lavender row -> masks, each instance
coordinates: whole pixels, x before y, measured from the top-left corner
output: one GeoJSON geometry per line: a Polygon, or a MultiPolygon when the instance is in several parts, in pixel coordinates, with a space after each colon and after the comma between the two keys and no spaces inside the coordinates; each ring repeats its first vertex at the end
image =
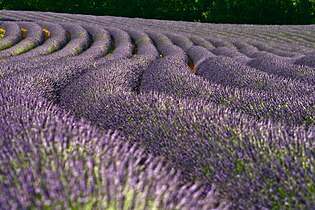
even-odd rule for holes
{"type": "MultiPolygon", "coordinates": [[[[230,57],[233,56],[243,56],[236,51],[230,52],[232,51],[227,49],[230,49],[225,47],[230,45],[226,42],[223,43],[223,42],[217,39],[213,38],[211,38],[215,45],[219,47],[219,49],[215,50],[215,54],[220,55],[225,55],[230,57]]],[[[94,23],[99,22],[101,23],[101,17],[97,22],[95,18],[88,18],[88,21],[92,21],[92,19],[94,23]]],[[[76,20],[70,17],[72,16],[67,15],[67,19],[72,20],[70,21],[74,21],[76,20]]],[[[83,19],[81,20],[86,20],[82,18],[85,16],[77,16],[83,19]]],[[[57,17],[58,16],[52,15],[55,17],[57,17]]],[[[257,42],[255,43],[259,44],[259,42],[257,42]]],[[[241,58],[239,59],[243,60],[243,58],[241,58]]]]}
{"type": "Polygon", "coordinates": [[[1,105],[0,120],[1,143],[0,152],[0,204],[2,208],[9,209],[50,208],[96,208],[140,209],[144,208],[181,209],[213,209],[220,204],[220,208],[228,207],[225,203],[219,204],[213,191],[206,192],[201,185],[185,184],[181,181],[179,173],[173,170],[169,170],[170,167],[163,159],[145,155],[144,151],[125,142],[124,137],[120,137],[116,132],[102,132],[83,121],[75,121],[64,112],[50,103],[36,96],[25,95],[23,90],[5,83],[1,83],[1,90],[0,101],[1,105]]]}
{"type": "Polygon", "coordinates": [[[180,60],[185,63],[188,63],[188,58],[185,52],[179,47],[173,44],[173,42],[165,35],[161,33],[150,31],[148,33],[151,39],[153,40],[156,47],[163,57],[169,57],[170,59],[174,57],[176,57],[176,59],[180,60]]]}
{"type": "MultiPolygon", "coordinates": [[[[112,61],[106,65],[101,66],[94,68],[96,69],[91,68],[77,78],[70,82],[67,86],[60,90],[59,95],[59,100],[62,105],[63,101],[71,100],[72,96],[71,97],[72,90],[80,90],[79,92],[86,94],[87,97],[93,98],[95,93],[87,91],[92,87],[97,86],[102,87],[104,91],[110,91],[108,92],[117,91],[136,92],[138,91],[143,73],[150,64],[150,62],[136,57],[132,59],[121,59],[112,61]]],[[[71,104],[80,109],[82,113],[88,111],[82,106],[71,104]]]]}
{"type": "Polygon", "coordinates": [[[0,56],[3,57],[3,58],[21,54],[26,52],[30,50],[43,43],[44,41],[44,35],[41,27],[38,25],[34,23],[26,22],[20,22],[17,24],[21,27],[20,28],[25,30],[26,32],[25,38],[20,42],[13,46],[7,49],[0,52],[0,56]]]}
{"type": "MultiPolygon", "coordinates": [[[[108,61],[116,59],[132,57],[133,48],[130,37],[126,32],[117,28],[110,27],[106,26],[108,27],[103,27],[110,35],[112,40],[111,43],[110,49],[108,50],[106,54],[106,58],[101,58],[104,60],[108,60],[108,61]]],[[[76,21],[75,20],[71,21],[68,17],[61,18],[58,16],[54,16],[54,15],[51,17],[47,17],[53,22],[58,22],[58,19],[62,19],[60,20],[65,23],[70,22],[75,25],[87,25],[86,22],[82,22],[76,21]]],[[[37,18],[33,16],[35,15],[30,14],[30,18],[37,18]]],[[[92,23],[93,26],[96,23],[92,23]]],[[[87,52],[83,54],[87,55],[87,52]]]]}
{"type": "Polygon", "coordinates": [[[131,39],[127,32],[124,31],[116,28],[106,28],[107,32],[108,31],[112,38],[112,46],[110,51],[104,59],[107,60],[114,60],[124,58],[128,58],[132,57],[133,47],[132,42],[131,44],[131,39]]]}
{"type": "Polygon", "coordinates": [[[210,42],[203,38],[198,36],[191,36],[190,40],[191,38],[191,40],[195,45],[203,47],[209,51],[210,51],[215,48],[210,42]]]}
{"type": "Polygon", "coordinates": [[[258,119],[264,120],[271,119],[274,121],[280,121],[292,125],[300,124],[313,125],[315,113],[314,112],[314,99],[313,95],[301,96],[285,94],[285,95],[269,92],[256,91],[246,88],[239,89],[238,87],[224,86],[215,83],[211,83],[198,76],[191,74],[188,65],[175,57],[171,57],[168,59],[161,59],[151,64],[148,69],[144,72],[140,88],[140,91],[144,93],[155,92],[163,93],[171,96],[180,98],[201,99],[208,102],[217,104],[232,108],[234,110],[241,111],[258,119]]]}
{"type": "Polygon", "coordinates": [[[308,85],[300,82],[288,79],[263,72],[247,66],[238,62],[236,62],[232,59],[225,57],[214,57],[212,58],[208,58],[201,63],[196,70],[196,74],[205,78],[211,81],[219,84],[242,88],[246,88],[259,91],[263,91],[275,93],[292,97],[295,95],[313,95],[315,90],[315,86],[308,85]]]}
{"type": "MultiPolygon", "coordinates": [[[[308,191],[308,187],[295,181],[302,177],[309,181],[314,175],[313,165],[314,155],[311,151],[314,146],[312,140],[315,135],[313,131],[302,128],[295,128],[291,130],[282,125],[255,121],[253,118],[207,102],[200,99],[189,100],[174,98],[165,93],[160,92],[136,95],[127,92],[118,87],[117,82],[113,83],[111,79],[94,82],[101,72],[77,78],[71,86],[67,87],[61,95],[60,105],[74,114],[79,118],[83,118],[104,129],[117,129],[122,131],[134,142],[140,142],[146,151],[156,156],[165,156],[175,168],[181,169],[188,180],[196,180],[204,182],[208,186],[215,185],[223,198],[231,201],[235,208],[270,208],[275,205],[287,205],[294,207],[306,208],[314,205],[313,200],[314,195],[308,191]],[[306,171],[301,164],[304,160],[310,170],[306,171]],[[284,200],[289,200],[293,203],[285,204],[284,200]],[[287,180],[287,176],[293,179],[287,180]]],[[[162,59],[155,62],[166,60],[162,59]]]]}
{"type": "Polygon", "coordinates": [[[302,65],[311,66],[309,67],[315,68],[315,54],[314,52],[312,53],[306,54],[305,56],[295,61],[295,64],[302,65]]]}
{"type": "Polygon", "coordinates": [[[75,69],[80,67],[92,65],[92,63],[91,62],[81,61],[74,61],[73,59],[63,60],[45,60],[40,58],[42,57],[40,57],[36,59],[24,60],[14,60],[9,59],[9,61],[2,64],[0,74],[0,79],[8,78],[17,75],[21,74],[22,75],[26,75],[31,72],[37,72],[46,74],[52,74],[50,73],[58,74],[58,77],[62,75],[63,68],[66,73],[68,71],[66,70],[73,71],[75,69]],[[54,69],[56,70],[54,73],[54,69]]]}
{"type": "Polygon", "coordinates": [[[63,57],[69,57],[73,56],[78,55],[88,48],[90,44],[90,38],[88,32],[82,27],[77,25],[71,24],[62,24],[63,28],[69,33],[67,35],[68,43],[65,47],[58,51],[54,53],[49,55],[47,59],[55,59],[63,57]]]}
{"type": "MultiPolygon", "coordinates": [[[[173,39],[181,48],[187,52],[189,56],[193,58],[195,64],[196,74],[204,77],[220,84],[250,88],[250,89],[277,92],[285,94],[312,94],[314,90],[311,86],[299,83],[298,81],[288,81],[287,79],[273,76],[246,66],[232,60],[232,59],[221,57],[214,57],[203,48],[198,47],[194,47],[193,50],[188,50],[191,48],[184,46],[189,44],[189,39],[184,39],[180,42],[178,41],[176,36],[173,34],[173,39]]],[[[312,76],[306,74],[309,73],[313,73],[312,69],[306,69],[300,66],[291,65],[283,61],[286,65],[279,70],[292,72],[290,77],[284,72],[279,74],[293,79],[298,78],[302,80],[306,80],[312,84],[312,76]],[[292,66],[290,71],[287,66],[292,66]],[[298,72],[297,68],[303,70],[298,72]]],[[[265,56],[266,57],[252,59],[248,64],[252,66],[262,70],[268,71],[268,73],[276,74],[276,71],[273,71],[277,65],[280,66],[279,64],[282,60],[277,60],[273,63],[269,62],[264,62],[264,68],[262,62],[260,66],[251,65],[260,60],[269,58],[265,56]]],[[[236,60],[244,59],[243,63],[247,60],[241,57],[242,54],[234,54],[231,49],[224,47],[219,47],[211,51],[212,53],[219,52],[225,56],[232,57],[239,56],[236,60]]],[[[270,59],[274,59],[274,57],[269,57],[270,59]]]]}
{"type": "Polygon", "coordinates": [[[195,67],[195,69],[199,68],[199,65],[205,61],[207,59],[212,57],[216,57],[212,53],[205,48],[200,46],[191,46],[186,52],[188,56],[192,59],[195,67]]]}
{"type": "Polygon", "coordinates": [[[67,39],[67,44],[57,51],[50,54],[45,55],[38,58],[37,61],[41,61],[46,62],[53,60],[59,60],[57,59],[67,58],[78,55],[88,48],[90,44],[90,38],[88,32],[82,27],[77,25],[71,24],[59,24],[65,29],[66,33],[66,37],[62,36],[67,39]]]}
{"type": "Polygon", "coordinates": [[[315,83],[315,68],[307,67],[309,66],[296,65],[289,63],[286,61],[276,57],[277,56],[264,56],[257,58],[253,59],[247,63],[247,65],[268,73],[270,74],[279,75],[288,78],[294,79],[298,79],[301,81],[314,85],[315,83]]]}
{"type": "MultiPolygon", "coordinates": [[[[275,27],[266,26],[258,28],[255,26],[248,26],[220,25],[204,24],[200,26],[196,23],[178,22],[177,20],[176,24],[171,21],[142,20],[141,19],[134,21],[130,19],[125,18],[126,25],[133,25],[136,27],[140,27],[146,25],[157,29],[164,30],[178,31],[190,33],[190,32],[193,27],[193,33],[199,36],[205,34],[209,35],[218,34],[221,36],[223,35],[229,38],[231,35],[238,34],[238,36],[246,37],[250,39],[256,38],[263,39],[274,39],[275,41],[271,40],[274,42],[280,41],[288,46],[288,41],[292,42],[293,39],[284,38],[284,36],[278,36],[279,31],[282,32],[281,30],[285,30],[289,31],[292,27],[283,26],[278,28],[274,26],[275,27]],[[263,33],[268,36],[260,36],[263,33]],[[256,33],[258,29],[260,33],[256,33]],[[271,33],[275,33],[274,35],[270,35],[271,33]],[[266,30],[269,33],[265,33],[266,30]],[[228,33],[225,32],[228,31],[228,33]]],[[[96,23],[98,21],[103,23],[108,22],[108,24],[112,24],[122,25],[122,21],[118,20],[123,18],[105,17],[100,17],[96,18],[92,16],[74,15],[70,16],[65,14],[61,17],[53,13],[48,13],[52,16],[56,18],[60,18],[67,17],[67,20],[74,20],[77,18],[84,20],[85,19],[92,20],[96,23]]],[[[301,43],[299,40],[299,42],[290,44],[290,46],[294,47],[295,49],[300,48],[297,50],[303,50],[303,47],[297,45],[301,43]]],[[[308,30],[305,26],[306,30],[308,30]]]]}
{"type": "Polygon", "coordinates": [[[37,46],[33,49],[27,52],[20,55],[8,58],[6,61],[18,61],[16,60],[22,61],[26,59],[35,59],[41,56],[45,55],[50,54],[64,47],[67,43],[66,31],[60,25],[54,24],[47,22],[37,22],[36,24],[40,25],[43,29],[41,30],[46,30],[49,35],[49,36],[45,42],[41,45],[37,46]]]}
{"type": "Polygon", "coordinates": [[[159,57],[159,55],[158,51],[154,45],[152,40],[150,39],[149,35],[144,32],[140,32],[135,30],[128,29],[130,30],[127,31],[134,41],[135,47],[133,47],[137,49],[134,49],[135,56],[139,56],[140,58],[147,59],[151,61],[152,61],[159,57]]]}
{"type": "Polygon", "coordinates": [[[74,57],[80,59],[96,59],[105,56],[106,54],[110,49],[112,42],[111,44],[111,39],[110,35],[105,29],[101,28],[100,28],[96,25],[84,25],[83,27],[86,29],[91,36],[91,38],[93,41],[92,45],[85,51],[78,56],[74,57]]]}
{"type": "Polygon", "coordinates": [[[189,48],[193,46],[194,44],[190,39],[180,34],[177,34],[170,33],[166,34],[171,40],[173,43],[181,48],[186,52],[189,48]]]}
{"type": "Polygon", "coordinates": [[[22,33],[20,28],[18,24],[13,22],[9,22],[5,21],[7,22],[1,22],[1,29],[2,27],[5,31],[5,34],[3,38],[0,41],[0,50],[3,50],[8,48],[14,45],[19,42],[22,38],[22,33]]]}

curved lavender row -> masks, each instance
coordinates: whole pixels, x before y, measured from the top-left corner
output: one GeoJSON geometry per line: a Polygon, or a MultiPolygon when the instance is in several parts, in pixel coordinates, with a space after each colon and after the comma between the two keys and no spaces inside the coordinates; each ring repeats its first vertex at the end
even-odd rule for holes
{"type": "Polygon", "coordinates": [[[99,26],[93,25],[94,26],[88,25],[83,25],[84,28],[89,32],[92,37],[93,41],[92,45],[85,51],[78,56],[77,56],[73,58],[82,59],[96,59],[105,56],[108,51],[110,50],[111,44],[111,39],[109,33],[104,29],[97,27],[99,26]]]}
{"type": "Polygon", "coordinates": [[[231,86],[242,88],[246,88],[254,90],[270,92],[277,93],[290,96],[299,95],[311,95],[315,93],[315,86],[311,86],[306,84],[281,77],[271,75],[266,73],[247,66],[240,63],[236,62],[230,58],[224,57],[213,57],[207,59],[201,64],[196,69],[196,74],[216,83],[231,86]]]}
{"type": "Polygon", "coordinates": [[[173,44],[173,43],[166,35],[159,33],[150,31],[148,33],[150,37],[154,41],[155,45],[159,51],[163,56],[164,57],[169,57],[170,60],[172,57],[176,57],[176,61],[178,59],[182,61],[180,62],[187,63],[188,63],[188,58],[185,52],[179,47],[173,44]]]}
{"type": "Polygon", "coordinates": [[[18,55],[26,52],[30,50],[43,43],[45,39],[42,29],[40,26],[34,23],[28,22],[20,22],[17,24],[21,27],[19,28],[24,28],[27,32],[26,31],[26,36],[22,41],[11,47],[7,49],[0,52],[0,56],[2,57],[6,57],[18,55]]]}
{"type": "Polygon", "coordinates": [[[17,76],[20,80],[28,82],[23,82],[23,87],[31,93],[36,92],[42,97],[43,97],[54,103],[58,103],[60,94],[63,88],[64,88],[76,78],[88,71],[92,71],[92,70],[97,68],[93,60],[89,60],[81,59],[83,60],[73,59],[68,59],[66,60],[53,60],[46,65],[42,66],[38,66],[35,68],[29,68],[25,69],[19,74],[7,78],[7,80],[14,82],[14,80],[17,76]]]}
{"type": "MultiPolygon", "coordinates": [[[[86,18],[84,17],[89,17],[90,19],[94,21],[94,23],[101,22],[99,21],[95,21],[98,19],[94,18],[90,18],[91,16],[81,16],[83,15],[79,16],[81,15],[76,15],[76,17],[83,19],[81,20],[86,20],[86,18]]],[[[72,18],[74,16],[66,15],[68,20],[72,19],[74,20],[76,19],[72,18]]],[[[130,22],[130,20],[127,19],[125,20],[130,22]]],[[[54,17],[59,17],[56,15],[54,15],[54,17]]],[[[220,47],[222,44],[221,42],[220,47]]],[[[221,34],[223,33],[221,32],[220,32],[221,34]]],[[[223,45],[225,45],[224,42],[223,45]]]]}
{"type": "Polygon", "coordinates": [[[270,47],[270,43],[268,43],[260,41],[250,41],[249,43],[261,51],[265,51],[273,54],[279,56],[286,57],[290,57],[290,58],[302,56],[302,54],[300,53],[295,52],[291,52],[286,49],[287,50],[283,50],[279,49],[279,43],[275,43],[275,45],[271,46],[270,47]]]}
{"type": "MultiPolygon", "coordinates": [[[[247,43],[260,50],[260,51],[264,51],[272,53],[276,55],[287,57],[296,57],[302,55],[303,53],[296,49],[299,45],[294,44],[289,41],[283,44],[284,43],[279,42],[279,39],[269,39],[268,42],[256,38],[254,40],[252,36],[247,36],[246,32],[244,33],[240,33],[228,39],[235,40],[239,40],[239,37],[242,37],[242,40],[246,41],[247,43]]],[[[255,32],[255,35],[260,35],[260,33],[255,32]]],[[[230,31],[229,33],[235,33],[230,31]]]]}
{"type": "MultiPolygon", "coordinates": [[[[78,69],[89,66],[93,66],[94,63],[88,60],[69,59],[65,60],[56,60],[50,59],[52,60],[41,59],[41,57],[37,57],[39,58],[29,60],[25,59],[26,60],[15,60],[6,62],[2,64],[0,72],[0,79],[2,78],[11,77],[15,75],[22,74],[22,75],[31,73],[38,72],[38,74],[56,74],[56,77],[62,77],[62,73],[66,75],[68,71],[76,72],[76,69],[78,69]]],[[[29,79],[31,78],[26,78],[29,79]]]]}
{"type": "MultiPolygon", "coordinates": [[[[291,58],[288,58],[274,54],[270,53],[272,52],[262,51],[260,50],[256,47],[248,43],[252,42],[249,40],[244,41],[240,41],[236,39],[232,39],[231,42],[238,50],[240,52],[246,56],[248,58],[244,60],[244,63],[241,59],[241,62],[245,64],[252,61],[253,60],[257,59],[261,59],[263,57],[270,57],[270,58],[274,57],[277,59],[282,60],[282,62],[286,62],[286,63],[290,64],[295,61],[291,58]]],[[[238,60],[237,56],[236,59],[237,60],[238,60]]]]}
{"type": "Polygon", "coordinates": [[[245,88],[239,89],[235,87],[223,86],[215,83],[211,83],[198,76],[191,74],[188,66],[179,59],[175,59],[171,57],[168,59],[160,59],[152,63],[143,74],[142,80],[140,88],[140,92],[147,93],[152,92],[160,92],[174,97],[203,100],[208,102],[226,106],[238,111],[241,111],[260,120],[271,119],[274,121],[280,121],[292,125],[301,124],[312,125],[315,117],[315,112],[314,105],[315,99],[313,95],[297,97],[295,94],[294,97],[270,92],[255,91],[245,88]]]}
{"type": "Polygon", "coordinates": [[[219,43],[216,38],[214,41],[214,45],[210,44],[210,42],[203,38],[199,37],[193,37],[190,39],[193,39],[196,45],[199,45],[206,48],[207,49],[212,53],[215,55],[219,56],[232,57],[236,60],[242,63],[246,63],[250,59],[247,55],[243,53],[238,51],[233,44],[229,43],[232,41],[219,43]]]}
{"type": "MultiPolygon", "coordinates": [[[[248,60],[246,57],[241,56],[237,56],[236,59],[238,61],[244,63],[248,60]]],[[[220,47],[222,45],[221,43],[220,47]]],[[[223,45],[225,45],[224,43],[223,45]]],[[[94,20],[94,19],[93,18],[93,20],[94,20]]],[[[225,53],[225,52],[224,51],[224,53],[225,53]]],[[[227,53],[228,53],[228,52],[227,51],[227,53]]]]}
{"type": "Polygon", "coordinates": [[[236,40],[231,42],[238,50],[240,52],[248,57],[253,58],[253,57],[257,57],[257,54],[254,54],[260,52],[257,48],[245,42],[238,40],[236,40]]]}
{"type": "MultiPolygon", "coordinates": [[[[303,199],[313,195],[306,190],[305,186],[296,182],[300,176],[308,179],[314,176],[314,170],[305,172],[297,157],[303,157],[297,151],[307,151],[305,155],[311,164],[315,158],[311,151],[314,146],[311,142],[315,134],[311,131],[306,132],[303,128],[294,128],[290,133],[286,133],[286,128],[276,124],[257,122],[245,115],[233,112],[227,109],[210,104],[202,100],[187,100],[169,97],[161,93],[141,95],[130,94],[111,84],[110,80],[89,84],[97,78],[95,73],[94,78],[82,77],[72,86],[67,89],[61,105],[79,117],[82,117],[105,129],[118,129],[124,131],[132,141],[138,142],[154,155],[162,155],[170,161],[174,167],[182,169],[185,176],[189,179],[201,180],[210,185],[215,184],[218,190],[225,199],[231,200],[235,208],[269,208],[275,204],[284,205],[284,199],[271,199],[281,194],[277,190],[281,185],[287,193],[285,197],[290,200],[295,197],[291,195],[292,187],[300,194],[296,204],[304,207],[314,205],[313,199],[303,199]],[[292,149],[303,143],[306,149],[292,149]],[[296,177],[289,180],[281,172],[286,170],[288,177],[296,177]],[[265,180],[272,180],[273,185],[266,185],[265,180]],[[283,165],[282,161],[290,160],[290,165],[283,165]],[[266,154],[264,150],[269,150],[272,155],[266,154]],[[270,167],[269,173],[263,173],[270,167]],[[277,133],[280,129],[284,133],[277,133]],[[305,145],[313,145],[309,147],[305,145]]],[[[156,62],[166,61],[164,59],[160,59],[156,62]]]]}
{"type": "Polygon", "coordinates": [[[268,73],[271,74],[279,75],[288,78],[295,79],[299,79],[300,81],[308,83],[312,85],[315,85],[315,68],[312,68],[307,66],[295,65],[275,56],[266,55],[266,56],[255,58],[248,62],[247,65],[260,70],[268,73]]]}
{"type": "Polygon", "coordinates": [[[210,43],[210,42],[203,38],[198,36],[191,36],[190,40],[191,38],[191,40],[195,45],[203,47],[209,51],[210,51],[216,48],[210,43]]]}
{"type": "MultiPolygon", "coordinates": [[[[40,21],[36,23],[43,27],[43,29],[47,30],[48,31],[50,36],[49,36],[48,40],[46,40],[44,44],[36,48],[38,51],[42,51],[40,55],[44,55],[52,53],[56,51],[57,51],[65,46],[67,41],[67,37],[65,29],[60,25],[47,22],[40,21]]],[[[33,53],[34,55],[34,52],[30,51],[29,53],[31,54],[33,53]]]]}
{"type": "Polygon", "coordinates": [[[49,32],[49,38],[41,45],[27,52],[17,56],[11,57],[6,61],[14,61],[32,58],[38,57],[40,56],[49,54],[59,50],[60,49],[66,45],[67,41],[66,32],[60,25],[47,22],[37,22],[35,23],[39,25],[49,32]]]}
{"type": "Polygon", "coordinates": [[[189,48],[193,46],[194,44],[190,39],[184,36],[179,34],[167,33],[166,35],[169,37],[172,42],[181,48],[186,52],[189,48]]]}
{"type": "Polygon", "coordinates": [[[4,36],[0,41],[0,50],[3,50],[8,48],[18,43],[22,38],[22,33],[20,28],[18,24],[14,22],[1,22],[1,29],[2,27],[5,31],[5,35],[4,36]]]}
{"type": "Polygon", "coordinates": [[[216,56],[214,55],[209,51],[203,47],[199,46],[191,46],[186,52],[191,59],[193,60],[194,64],[194,68],[197,69],[201,63],[207,59],[208,58],[216,56]]]}
{"type": "MultiPolygon", "coordinates": [[[[289,43],[299,51],[304,50],[302,46],[299,46],[299,44],[306,44],[306,43],[294,40],[289,37],[284,37],[282,34],[282,30],[286,31],[292,28],[284,25],[280,27],[276,26],[271,27],[269,26],[258,26],[260,27],[249,25],[250,26],[231,25],[227,24],[225,25],[215,24],[217,25],[209,24],[202,24],[202,26],[198,26],[198,23],[191,23],[183,22],[180,24],[176,21],[176,25],[171,21],[144,20],[140,19],[136,19],[134,20],[126,18],[104,17],[100,17],[96,18],[92,16],[80,15],[74,15],[62,14],[62,18],[67,17],[67,20],[74,20],[78,18],[84,20],[88,18],[95,23],[99,22],[99,23],[111,25],[132,25],[136,27],[140,26],[145,25],[159,29],[164,31],[168,30],[173,32],[177,30],[183,32],[190,33],[192,28],[194,28],[193,32],[197,35],[202,35],[223,34],[228,37],[243,36],[247,37],[248,39],[259,40],[271,39],[271,43],[275,40],[283,45],[288,45],[289,43]],[[260,34],[264,34],[263,36],[260,34]]],[[[45,15],[49,14],[56,18],[60,18],[61,14],[49,13],[35,13],[38,14],[45,15]]],[[[308,26],[304,26],[299,29],[301,31],[305,30],[309,31],[308,26]]],[[[310,46],[314,46],[308,41],[307,43],[310,46]]]]}
{"type": "Polygon", "coordinates": [[[131,39],[127,32],[117,28],[104,28],[108,31],[112,38],[112,47],[111,52],[108,53],[106,57],[100,59],[110,61],[118,59],[127,58],[128,58],[132,57],[133,47],[132,42],[131,44],[131,39]]]}
{"type": "MultiPolygon", "coordinates": [[[[200,31],[201,34],[207,34],[211,32],[217,33],[218,31],[221,35],[223,31],[223,33],[228,36],[239,37],[245,37],[248,39],[265,41],[267,39],[272,41],[275,40],[279,43],[286,45],[290,45],[294,46],[297,51],[298,51],[304,47],[298,46],[302,44],[305,46],[312,46],[312,42],[302,43],[299,41],[297,42],[289,37],[284,37],[283,32],[288,30],[288,26],[264,26],[258,25],[260,26],[250,25],[231,25],[227,24],[223,25],[203,24],[200,31]]],[[[298,30],[305,31],[311,31],[307,26],[303,26],[298,30]]]]}
{"type": "Polygon", "coordinates": [[[301,58],[297,60],[296,60],[294,64],[300,65],[304,65],[309,66],[315,68],[315,52],[311,53],[310,53],[301,58]]]}
{"type": "MultiPolygon", "coordinates": [[[[142,59],[136,57],[131,59],[120,59],[112,61],[106,65],[99,67],[89,69],[83,74],[79,77],[70,82],[67,86],[60,90],[59,94],[60,98],[59,97],[60,104],[70,110],[74,110],[76,106],[78,110],[82,108],[81,113],[87,111],[81,102],[77,101],[78,104],[72,104],[68,103],[71,99],[85,97],[89,94],[89,89],[95,86],[101,86],[105,90],[110,92],[114,91],[128,91],[126,92],[138,91],[139,86],[141,81],[140,80],[143,73],[150,63],[142,59]],[[77,90],[75,96],[73,91],[73,90],[77,90]]],[[[77,115],[81,115],[78,111],[77,115]]]]}
{"type": "MultiPolygon", "coordinates": [[[[0,199],[0,206],[6,209],[53,208],[90,208],[124,208],[137,209],[141,208],[184,209],[213,209],[217,202],[211,190],[205,197],[201,196],[204,190],[201,186],[183,183],[180,179],[180,174],[170,169],[163,159],[145,155],[143,150],[139,149],[126,142],[114,132],[104,133],[82,121],[75,121],[50,103],[38,97],[23,94],[23,89],[19,90],[15,87],[2,83],[0,89],[0,101],[1,105],[0,110],[0,163],[0,199]]],[[[227,207],[224,203],[219,206],[222,208],[227,207]]]]}
{"type": "Polygon", "coordinates": [[[134,41],[137,48],[136,56],[152,61],[159,57],[159,55],[158,51],[154,45],[148,34],[134,30],[129,30],[131,29],[127,30],[128,34],[131,36],[134,41]]]}
{"type": "Polygon", "coordinates": [[[67,58],[78,55],[88,48],[89,47],[90,39],[89,35],[85,29],[82,26],[73,24],[66,24],[62,23],[64,24],[60,24],[68,33],[67,38],[69,41],[63,48],[51,54],[45,55],[40,57],[39,59],[44,61],[61,59],[62,58],[67,58]]]}
{"type": "Polygon", "coordinates": [[[218,37],[211,37],[207,38],[208,41],[214,45],[212,46],[215,46],[217,48],[221,47],[234,48],[234,45],[229,42],[228,40],[224,39],[224,37],[220,36],[216,36],[218,37]]]}
{"type": "Polygon", "coordinates": [[[218,47],[210,51],[214,54],[218,56],[220,56],[231,57],[231,58],[239,56],[243,56],[245,55],[241,53],[235,49],[226,47],[218,47]]]}

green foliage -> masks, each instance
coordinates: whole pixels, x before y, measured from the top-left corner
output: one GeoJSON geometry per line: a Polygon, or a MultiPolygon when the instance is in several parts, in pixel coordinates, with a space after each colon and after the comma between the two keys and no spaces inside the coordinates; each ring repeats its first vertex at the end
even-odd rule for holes
{"type": "Polygon", "coordinates": [[[211,22],[218,23],[241,23],[264,24],[308,24],[315,23],[315,0],[185,0],[95,0],[57,0],[53,1],[49,0],[30,0],[26,1],[18,0],[12,1],[0,0],[0,7],[4,9],[21,10],[46,11],[72,13],[103,15],[163,19],[191,21],[211,22]]]}

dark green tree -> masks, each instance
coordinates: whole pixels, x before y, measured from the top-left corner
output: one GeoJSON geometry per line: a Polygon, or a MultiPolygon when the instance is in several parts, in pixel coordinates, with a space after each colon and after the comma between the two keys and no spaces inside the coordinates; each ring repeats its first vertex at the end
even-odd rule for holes
{"type": "Polygon", "coordinates": [[[57,12],[102,15],[161,19],[178,20],[223,23],[239,23],[262,24],[306,24],[315,23],[315,0],[26,0],[0,0],[0,6],[2,9],[21,10],[48,11],[57,12]]]}

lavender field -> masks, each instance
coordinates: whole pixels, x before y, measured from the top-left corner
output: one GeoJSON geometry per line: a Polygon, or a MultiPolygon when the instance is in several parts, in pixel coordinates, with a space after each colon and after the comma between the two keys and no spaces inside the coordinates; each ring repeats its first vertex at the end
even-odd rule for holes
{"type": "Polygon", "coordinates": [[[153,210],[276,209],[315,209],[315,25],[294,25],[288,26],[213,24],[131,18],[1,10],[0,15],[0,209],[68,209],[153,210]]]}

